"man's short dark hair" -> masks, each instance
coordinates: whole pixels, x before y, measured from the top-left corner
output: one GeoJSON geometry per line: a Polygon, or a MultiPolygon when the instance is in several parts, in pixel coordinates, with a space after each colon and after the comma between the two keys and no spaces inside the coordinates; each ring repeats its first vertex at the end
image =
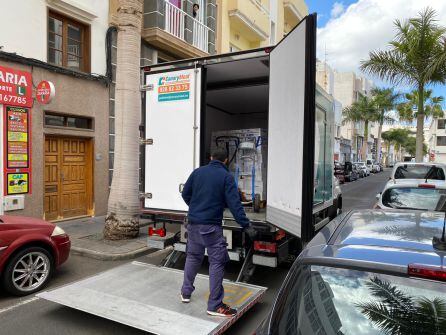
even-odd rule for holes
{"type": "Polygon", "coordinates": [[[226,149],[220,147],[214,148],[211,153],[211,156],[213,160],[217,160],[221,162],[223,162],[228,158],[228,154],[226,149]]]}

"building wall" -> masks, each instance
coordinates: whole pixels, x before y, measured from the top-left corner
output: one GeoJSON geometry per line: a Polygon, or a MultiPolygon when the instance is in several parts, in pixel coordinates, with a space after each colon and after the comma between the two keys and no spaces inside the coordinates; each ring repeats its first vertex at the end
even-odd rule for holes
{"type": "Polygon", "coordinates": [[[85,24],[90,25],[90,38],[91,72],[104,75],[106,71],[105,46],[105,37],[108,26],[108,0],[95,0],[94,2],[87,0],[17,0],[13,1],[9,0],[0,0],[0,8],[2,8],[2,20],[0,20],[0,31],[3,32],[1,37],[0,46],[3,46],[2,51],[10,52],[14,52],[22,56],[36,59],[47,62],[48,11],[51,9],[56,12],[61,12],[85,24]]]}
{"type": "Polygon", "coordinates": [[[278,43],[304,16],[308,14],[308,8],[304,0],[217,0],[217,53],[225,53],[238,50],[246,50],[260,47],[264,47],[278,43]],[[292,7],[299,17],[287,21],[285,13],[285,4],[292,7]],[[239,15],[244,18],[244,24],[232,19],[230,14],[237,10],[239,15]],[[252,29],[261,31],[261,36],[255,36],[250,32],[252,29]]]}
{"type": "Polygon", "coordinates": [[[55,135],[91,138],[93,142],[93,211],[92,215],[104,215],[107,209],[108,189],[108,176],[106,172],[108,167],[108,88],[105,83],[94,80],[83,79],[64,74],[56,73],[34,66],[29,66],[0,60],[0,66],[31,72],[34,88],[41,80],[47,80],[53,82],[56,90],[56,94],[52,102],[47,105],[40,105],[36,101],[31,109],[32,131],[31,141],[32,145],[32,194],[25,195],[25,209],[6,213],[10,215],[23,215],[43,218],[44,213],[44,143],[46,135],[55,135]],[[93,118],[94,130],[71,129],[59,127],[44,127],[44,111],[48,111],[77,116],[84,116],[93,118]]]}

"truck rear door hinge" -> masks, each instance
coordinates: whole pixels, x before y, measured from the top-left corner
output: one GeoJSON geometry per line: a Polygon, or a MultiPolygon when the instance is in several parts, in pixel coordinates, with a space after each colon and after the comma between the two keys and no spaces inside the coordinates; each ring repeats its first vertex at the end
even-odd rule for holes
{"type": "Polygon", "coordinates": [[[154,85],[152,84],[148,84],[146,85],[141,85],[140,90],[144,92],[145,91],[153,91],[154,87],[154,85]]]}
{"type": "Polygon", "coordinates": [[[141,139],[140,142],[141,145],[153,145],[153,139],[141,139]]]}
{"type": "Polygon", "coordinates": [[[152,193],[140,193],[140,198],[143,198],[152,199],[152,193]]]}

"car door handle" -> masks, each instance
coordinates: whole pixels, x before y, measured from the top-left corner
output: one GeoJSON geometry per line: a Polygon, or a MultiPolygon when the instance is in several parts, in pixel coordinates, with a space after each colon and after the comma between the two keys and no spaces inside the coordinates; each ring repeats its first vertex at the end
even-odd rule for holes
{"type": "Polygon", "coordinates": [[[182,193],[184,189],[185,184],[181,183],[179,185],[179,192],[182,193]]]}

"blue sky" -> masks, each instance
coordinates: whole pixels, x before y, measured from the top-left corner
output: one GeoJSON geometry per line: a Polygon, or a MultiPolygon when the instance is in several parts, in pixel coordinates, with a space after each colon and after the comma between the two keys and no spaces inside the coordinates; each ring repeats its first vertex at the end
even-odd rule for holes
{"type": "MultiPolygon", "coordinates": [[[[334,69],[341,71],[352,71],[361,74],[358,68],[359,62],[367,57],[369,52],[373,50],[386,48],[388,43],[394,36],[393,20],[398,19],[405,19],[413,16],[426,6],[431,6],[437,11],[439,22],[446,26],[446,1],[439,0],[386,0],[306,0],[310,13],[318,12],[318,58],[325,59],[325,49],[327,53],[327,62],[334,69]]],[[[446,98],[446,85],[438,85],[433,88],[436,95],[441,95],[446,98]]],[[[371,78],[380,86],[390,86],[376,78],[371,78]]],[[[399,91],[406,91],[409,89],[400,87],[399,91]]]]}

